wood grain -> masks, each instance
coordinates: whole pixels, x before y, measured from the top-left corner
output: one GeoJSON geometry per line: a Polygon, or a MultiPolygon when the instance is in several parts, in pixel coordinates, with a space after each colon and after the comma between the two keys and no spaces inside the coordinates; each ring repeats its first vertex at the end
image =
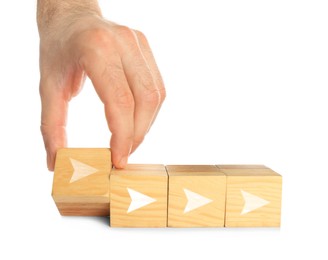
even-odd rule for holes
{"type": "Polygon", "coordinates": [[[227,164],[223,165],[218,165],[216,166],[220,169],[259,169],[268,168],[267,166],[259,164],[248,164],[238,165],[227,164]]]}
{"type": "Polygon", "coordinates": [[[75,214],[83,216],[92,215],[96,215],[98,211],[100,216],[109,215],[109,176],[112,165],[111,162],[111,154],[109,149],[103,148],[65,148],[59,150],[57,153],[56,160],[53,183],[52,196],[59,210],[62,215],[71,215],[75,214]],[[74,171],[71,159],[72,159],[87,165],[96,169],[96,172],[75,181],[71,182],[74,171]]]}
{"type": "Polygon", "coordinates": [[[166,166],[169,176],[169,192],[168,215],[168,227],[224,227],[225,198],[226,186],[226,177],[218,168],[213,165],[170,165],[166,166]],[[185,213],[185,211],[188,201],[185,190],[187,190],[200,195],[208,199],[212,200],[212,202],[190,211],[185,213]]]}
{"type": "Polygon", "coordinates": [[[62,216],[108,216],[109,214],[109,203],[56,203],[56,205],[62,216]]]}
{"type": "Polygon", "coordinates": [[[227,175],[227,191],[226,210],[225,227],[279,227],[280,225],[281,206],[282,184],[282,176],[268,168],[258,169],[246,169],[244,168],[240,169],[233,168],[229,169],[221,169],[227,175]],[[243,196],[243,191],[270,202],[268,204],[244,214],[242,212],[245,206],[245,200],[243,196]]]}
{"type": "Polygon", "coordinates": [[[110,210],[111,214],[110,219],[111,227],[167,227],[167,190],[168,178],[165,167],[164,165],[137,165],[129,165],[124,169],[113,169],[110,176],[110,194],[111,192],[110,210]],[[157,201],[128,213],[129,207],[132,201],[128,191],[128,188],[141,193],[156,200],[157,201]]]}

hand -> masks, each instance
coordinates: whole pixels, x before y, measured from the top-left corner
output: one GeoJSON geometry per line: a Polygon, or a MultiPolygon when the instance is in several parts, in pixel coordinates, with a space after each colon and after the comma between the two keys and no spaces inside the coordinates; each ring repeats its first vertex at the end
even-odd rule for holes
{"type": "Polygon", "coordinates": [[[112,161],[115,167],[122,168],[127,164],[128,156],[140,145],[152,124],[165,97],[165,88],[159,71],[145,36],[140,32],[103,19],[99,14],[84,12],[63,17],[39,29],[40,33],[40,92],[42,104],[42,110],[41,129],[47,153],[47,163],[49,170],[53,170],[57,148],[67,146],[65,126],[66,128],[68,102],[81,91],[86,75],[90,78],[100,99],[104,105],[108,126],[112,134],[110,142],[112,153],[112,161]]]}

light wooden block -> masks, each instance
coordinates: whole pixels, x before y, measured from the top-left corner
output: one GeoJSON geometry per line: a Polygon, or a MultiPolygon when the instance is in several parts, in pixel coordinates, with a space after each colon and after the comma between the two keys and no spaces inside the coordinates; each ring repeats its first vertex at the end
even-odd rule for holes
{"type": "Polygon", "coordinates": [[[268,168],[260,168],[256,167],[252,168],[242,166],[230,167],[229,169],[219,165],[217,166],[227,175],[227,191],[225,227],[280,227],[282,183],[282,176],[268,168]]]}
{"type": "Polygon", "coordinates": [[[112,227],[167,227],[167,200],[168,178],[166,170],[164,165],[140,165],[132,164],[123,169],[113,169],[110,176],[110,191],[111,195],[110,208],[111,213],[110,222],[112,227]]]}
{"type": "Polygon", "coordinates": [[[226,177],[218,168],[213,165],[171,165],[166,166],[169,176],[169,191],[168,214],[168,227],[224,227],[225,198],[226,188],[226,177]]]}
{"type": "Polygon", "coordinates": [[[57,153],[54,174],[52,196],[61,215],[82,216],[109,216],[109,175],[112,167],[110,150],[105,148],[65,148],[59,150],[57,153]]]}

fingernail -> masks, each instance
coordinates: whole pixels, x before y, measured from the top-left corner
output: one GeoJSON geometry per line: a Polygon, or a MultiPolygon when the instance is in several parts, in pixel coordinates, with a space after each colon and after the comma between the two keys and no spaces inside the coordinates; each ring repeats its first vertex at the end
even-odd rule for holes
{"type": "Polygon", "coordinates": [[[128,156],[123,156],[125,157],[122,157],[119,163],[118,167],[120,168],[124,168],[126,165],[128,161],[128,156]]]}

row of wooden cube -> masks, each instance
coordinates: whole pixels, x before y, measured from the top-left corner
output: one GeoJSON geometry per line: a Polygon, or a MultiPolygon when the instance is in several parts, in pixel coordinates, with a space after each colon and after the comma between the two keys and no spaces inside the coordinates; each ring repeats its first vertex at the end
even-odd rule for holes
{"type": "Polygon", "coordinates": [[[70,149],[60,149],[57,154],[52,194],[61,215],[110,215],[111,227],[237,227],[280,226],[281,193],[282,177],[270,169],[262,165],[150,165],[129,165],[124,169],[112,169],[109,149],[70,149]]]}

